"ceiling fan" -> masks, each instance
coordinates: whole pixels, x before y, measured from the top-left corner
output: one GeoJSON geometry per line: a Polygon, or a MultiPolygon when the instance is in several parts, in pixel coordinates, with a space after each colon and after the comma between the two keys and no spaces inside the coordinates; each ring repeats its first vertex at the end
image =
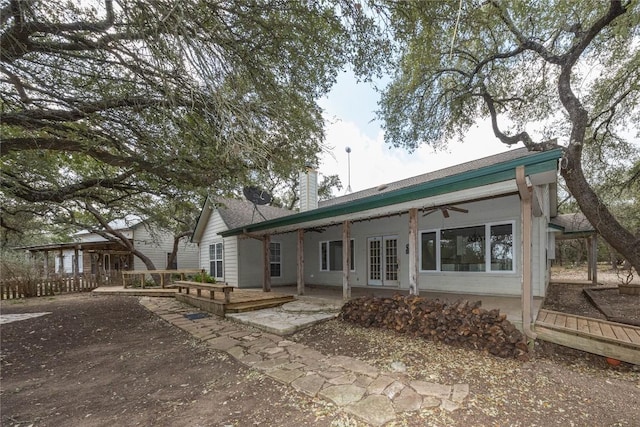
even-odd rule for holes
{"type": "Polygon", "coordinates": [[[424,212],[423,216],[426,216],[438,210],[440,210],[445,218],[449,218],[450,217],[449,210],[462,213],[466,213],[470,212],[466,209],[460,208],[455,206],[447,205],[443,205],[441,206],[437,206],[426,208],[423,210],[424,212]]]}

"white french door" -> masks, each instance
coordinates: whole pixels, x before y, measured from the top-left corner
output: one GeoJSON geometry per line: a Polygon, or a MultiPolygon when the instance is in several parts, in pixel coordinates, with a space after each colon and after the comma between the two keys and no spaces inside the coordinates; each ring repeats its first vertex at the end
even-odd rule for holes
{"type": "Polygon", "coordinates": [[[398,270],[399,270],[398,255],[398,241],[397,236],[383,236],[379,237],[372,237],[368,238],[368,285],[375,286],[395,286],[399,285],[398,270]]]}

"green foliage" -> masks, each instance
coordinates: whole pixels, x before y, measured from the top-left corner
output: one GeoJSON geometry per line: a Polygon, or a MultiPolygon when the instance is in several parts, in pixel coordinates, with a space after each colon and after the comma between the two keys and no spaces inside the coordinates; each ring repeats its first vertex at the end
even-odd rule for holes
{"type": "Polygon", "coordinates": [[[640,240],[616,218],[618,208],[598,186],[604,181],[614,182],[613,176],[622,177],[640,157],[640,147],[631,134],[634,124],[640,122],[640,3],[634,0],[588,1],[556,0],[529,1],[525,0],[454,1],[401,1],[371,0],[370,4],[383,10],[394,45],[394,54],[390,63],[392,82],[383,90],[378,115],[384,122],[386,140],[391,144],[412,150],[424,143],[437,148],[456,138],[462,139],[479,119],[489,118],[494,136],[507,145],[522,144],[530,150],[540,151],[562,147],[564,152],[560,171],[578,206],[604,239],[627,259],[636,269],[640,269],[640,240]]]}
{"type": "MultiPolygon", "coordinates": [[[[316,158],[322,149],[323,121],[317,99],[328,92],[341,68],[351,59],[360,67],[375,67],[374,57],[362,55],[354,42],[375,28],[371,19],[360,13],[351,2],[339,0],[318,2],[254,0],[215,2],[197,0],[117,2],[111,0],[55,2],[38,1],[12,2],[2,7],[0,30],[1,78],[0,83],[3,231],[22,233],[23,214],[40,216],[45,224],[60,222],[84,223],[81,213],[89,202],[106,217],[116,217],[127,205],[155,211],[172,200],[188,200],[199,206],[206,191],[222,194],[239,189],[255,172],[270,171],[282,176],[316,158]]],[[[160,214],[170,224],[173,207],[160,214]]]]}
{"type": "MultiPolygon", "coordinates": [[[[389,24],[396,42],[392,81],[383,93],[379,114],[385,123],[385,136],[391,144],[412,149],[423,143],[439,146],[454,137],[462,138],[479,117],[490,117],[490,112],[484,98],[487,94],[494,100],[497,117],[509,124],[508,129],[512,135],[525,130],[532,133],[534,141],[557,138],[564,144],[569,142],[571,128],[562,112],[565,108],[558,92],[559,64],[573,47],[581,33],[596,23],[607,11],[610,2],[595,1],[584,2],[547,0],[534,2],[516,1],[461,2],[439,2],[415,1],[386,3],[390,14],[389,24]],[[544,48],[543,54],[538,50],[536,44],[544,48]]],[[[623,142],[618,138],[625,127],[639,117],[637,84],[640,78],[640,53],[637,48],[639,6],[637,2],[624,2],[629,9],[600,32],[577,59],[571,81],[592,118],[590,144],[602,147],[609,144],[619,147],[623,142]]],[[[619,159],[626,153],[609,149],[609,155],[619,159]]]]}
{"type": "Polygon", "coordinates": [[[195,275],[191,278],[189,280],[197,282],[212,283],[216,283],[216,279],[208,274],[207,272],[202,272],[204,273],[199,273],[195,275]]]}

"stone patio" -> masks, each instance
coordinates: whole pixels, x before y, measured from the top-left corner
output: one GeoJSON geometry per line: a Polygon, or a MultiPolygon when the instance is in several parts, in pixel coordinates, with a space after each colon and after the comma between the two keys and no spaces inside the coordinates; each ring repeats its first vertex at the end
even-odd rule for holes
{"type": "Polygon", "coordinates": [[[142,297],[141,304],[162,318],[205,342],[216,350],[224,351],[245,365],[262,373],[311,397],[323,399],[332,403],[373,426],[381,426],[394,419],[400,413],[438,407],[446,411],[454,411],[462,407],[469,393],[469,384],[441,384],[424,381],[408,381],[403,374],[392,372],[383,372],[363,361],[345,356],[328,356],[310,348],[271,333],[255,330],[246,326],[213,316],[189,319],[185,315],[194,314],[194,308],[171,299],[164,298],[142,297]]]}

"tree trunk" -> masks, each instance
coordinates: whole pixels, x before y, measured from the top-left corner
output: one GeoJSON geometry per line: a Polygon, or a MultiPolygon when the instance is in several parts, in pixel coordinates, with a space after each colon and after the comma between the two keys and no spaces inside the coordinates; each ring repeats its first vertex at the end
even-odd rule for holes
{"type": "Polygon", "coordinates": [[[179,241],[185,237],[189,236],[194,232],[191,230],[184,232],[174,236],[172,251],[168,257],[166,269],[173,269],[170,267],[176,263],[179,248],[179,241]]]}
{"type": "Polygon", "coordinates": [[[586,180],[581,167],[581,146],[571,144],[565,150],[565,157],[566,165],[561,169],[561,173],[571,193],[576,200],[581,210],[600,235],[634,267],[635,271],[640,272],[640,239],[635,236],[621,225],[602,202],[586,180]]]}

